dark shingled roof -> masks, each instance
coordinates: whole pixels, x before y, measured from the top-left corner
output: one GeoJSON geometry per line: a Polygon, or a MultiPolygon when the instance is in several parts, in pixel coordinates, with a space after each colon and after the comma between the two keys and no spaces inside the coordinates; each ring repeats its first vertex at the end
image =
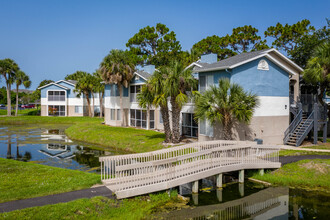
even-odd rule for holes
{"type": "Polygon", "coordinates": [[[203,67],[195,67],[194,70],[198,72],[201,71],[206,71],[210,69],[224,69],[229,68],[234,65],[240,63],[258,56],[262,54],[267,53],[267,51],[272,50],[270,49],[265,49],[263,50],[257,51],[244,53],[236,55],[212,64],[197,62],[203,67]]]}
{"type": "Polygon", "coordinates": [[[75,80],[64,80],[75,85],[77,84],[77,81],[75,80]]]}
{"type": "Polygon", "coordinates": [[[150,73],[140,70],[137,70],[136,73],[137,73],[141,76],[147,80],[152,76],[150,73]]]}

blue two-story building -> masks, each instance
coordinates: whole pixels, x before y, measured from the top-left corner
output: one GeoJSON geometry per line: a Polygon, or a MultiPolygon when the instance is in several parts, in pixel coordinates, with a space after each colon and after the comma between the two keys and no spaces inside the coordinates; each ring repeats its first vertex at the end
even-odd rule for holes
{"type": "MultiPolygon", "coordinates": [[[[228,78],[231,83],[236,83],[242,86],[245,91],[250,91],[258,96],[260,103],[255,110],[253,117],[249,125],[237,124],[233,131],[237,140],[246,140],[263,139],[263,143],[282,144],[285,130],[288,128],[290,121],[290,95],[295,98],[299,95],[299,75],[303,70],[293,62],[275,49],[266,49],[259,51],[244,53],[222,60],[218,62],[216,54],[203,55],[198,62],[193,63],[194,71],[198,73],[199,77],[199,88],[200,92],[204,91],[211,85],[218,85],[219,78],[228,78]]],[[[199,122],[199,140],[222,139],[223,135],[222,129],[220,123],[212,127],[206,120],[199,122]]]]}
{"type": "MultiPolygon", "coordinates": [[[[243,53],[217,62],[217,54],[212,54],[202,55],[200,60],[192,64],[187,68],[192,68],[194,73],[197,73],[199,82],[199,91],[203,92],[211,85],[218,85],[219,79],[226,76],[232,83],[236,83],[240,85],[247,91],[257,94],[260,101],[260,106],[255,110],[252,121],[249,125],[240,124],[235,127],[233,132],[237,140],[246,140],[263,139],[264,143],[281,144],[283,143],[284,132],[289,125],[290,119],[290,97],[297,99],[299,92],[299,74],[303,71],[300,67],[294,63],[275,49],[267,49],[265,50],[243,53]]],[[[152,107],[150,113],[150,117],[147,116],[147,111],[139,106],[136,98],[141,88],[157,69],[152,65],[148,65],[142,70],[136,71],[132,80],[127,88],[123,87],[123,104],[124,114],[121,114],[119,93],[118,86],[114,84],[105,86],[105,123],[114,126],[128,126],[147,129],[152,129],[163,130],[162,116],[158,108],[152,107]]],[[[188,137],[197,137],[201,141],[206,140],[223,139],[223,134],[220,124],[213,126],[206,121],[195,122],[193,118],[194,108],[194,103],[187,103],[182,109],[180,122],[181,134],[188,137]]]]}
{"type": "MultiPolygon", "coordinates": [[[[88,116],[88,107],[86,97],[82,94],[79,98],[74,91],[77,81],[73,80],[61,80],[56,82],[50,83],[46,85],[39,88],[41,92],[41,116],[88,116]]],[[[97,93],[95,94],[94,103],[94,112],[99,112],[100,104],[100,100],[97,93]]],[[[92,99],[90,94],[91,107],[92,105],[92,99]]]]}

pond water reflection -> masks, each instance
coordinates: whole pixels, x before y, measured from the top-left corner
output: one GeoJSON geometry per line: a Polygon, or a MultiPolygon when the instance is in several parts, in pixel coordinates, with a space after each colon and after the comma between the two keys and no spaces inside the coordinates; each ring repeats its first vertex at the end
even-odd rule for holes
{"type": "Polygon", "coordinates": [[[20,126],[14,125],[16,126],[6,126],[0,128],[0,157],[5,158],[23,161],[33,161],[33,162],[51,166],[85,171],[90,172],[99,172],[100,167],[98,156],[118,154],[120,152],[113,151],[95,150],[95,147],[85,143],[79,143],[72,141],[66,136],[64,131],[69,125],[48,125],[38,126],[28,125],[20,126]]]}
{"type": "MultiPolygon", "coordinates": [[[[286,187],[269,187],[248,181],[243,184],[235,183],[228,185],[224,188],[215,190],[214,187],[206,186],[206,190],[197,194],[186,194],[190,199],[190,205],[194,207],[170,212],[161,216],[163,219],[261,219],[329,219],[330,195],[314,191],[309,191],[298,189],[290,189],[286,187]]],[[[205,179],[204,183],[199,185],[205,185],[205,179]]]]}

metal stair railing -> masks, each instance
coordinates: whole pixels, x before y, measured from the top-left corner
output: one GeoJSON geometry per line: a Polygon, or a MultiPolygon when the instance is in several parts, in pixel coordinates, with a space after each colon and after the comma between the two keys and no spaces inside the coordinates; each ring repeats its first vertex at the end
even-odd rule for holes
{"type": "Polygon", "coordinates": [[[289,139],[292,134],[292,133],[296,128],[298,126],[302,119],[302,114],[303,112],[304,111],[300,110],[295,118],[291,123],[284,133],[284,137],[283,141],[285,145],[287,143],[289,139]]]}
{"type": "Polygon", "coordinates": [[[302,125],[302,127],[297,131],[297,135],[296,146],[300,146],[303,141],[313,127],[314,125],[314,110],[305,121],[302,125]]]}

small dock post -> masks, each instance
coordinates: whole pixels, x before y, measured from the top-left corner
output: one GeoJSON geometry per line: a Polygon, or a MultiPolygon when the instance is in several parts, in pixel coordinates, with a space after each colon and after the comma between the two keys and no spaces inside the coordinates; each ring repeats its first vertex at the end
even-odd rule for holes
{"type": "Polygon", "coordinates": [[[259,175],[263,176],[264,174],[264,169],[262,168],[263,169],[259,169],[259,175]]]}
{"type": "Polygon", "coordinates": [[[244,183],[244,170],[239,170],[239,183],[244,183]]]}
{"type": "Polygon", "coordinates": [[[198,182],[199,184],[198,179],[196,182],[195,180],[192,184],[192,192],[193,194],[197,194],[198,192],[198,182]]]}
{"type": "Polygon", "coordinates": [[[216,187],[218,188],[222,188],[223,186],[223,174],[221,173],[219,174],[217,174],[216,177],[216,187]]]}

